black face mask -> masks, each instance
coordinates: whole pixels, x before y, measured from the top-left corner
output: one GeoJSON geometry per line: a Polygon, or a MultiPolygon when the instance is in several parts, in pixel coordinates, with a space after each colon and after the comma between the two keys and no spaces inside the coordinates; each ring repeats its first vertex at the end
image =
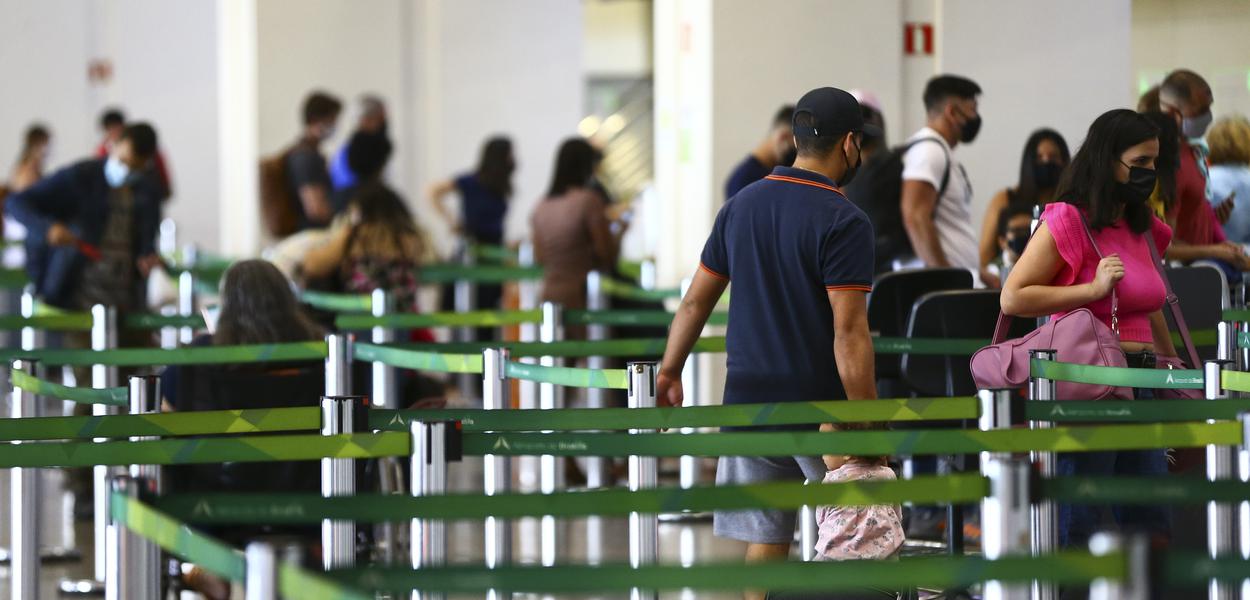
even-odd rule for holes
{"type": "Polygon", "coordinates": [[[788,167],[792,166],[797,157],[797,148],[791,146],[780,158],[779,165],[788,167]]]}
{"type": "MultiPolygon", "coordinates": [[[[842,179],[838,182],[839,186],[844,186],[849,185],[855,176],[862,163],[862,151],[859,145],[857,143],[857,160],[854,167],[848,167],[844,173],[842,179]]],[[[844,157],[849,166],[849,157],[846,155],[844,149],[844,157]]]]}
{"type": "Polygon", "coordinates": [[[1124,165],[1129,168],[1129,181],[1124,183],[1116,182],[1116,194],[1124,203],[1143,203],[1150,197],[1156,187],[1156,171],[1148,168],[1124,165]]]}
{"type": "Polygon", "coordinates": [[[1033,167],[1034,181],[1037,189],[1051,189],[1056,186],[1060,177],[1063,168],[1061,164],[1050,162],[1035,163],[1033,167]]]}
{"type": "Polygon", "coordinates": [[[976,115],[965,122],[961,129],[960,137],[960,141],[964,143],[970,143],[974,141],[977,136],[982,125],[982,119],[980,115],[976,115]]]}
{"type": "Polygon", "coordinates": [[[1007,246],[1009,250],[1017,256],[1022,256],[1029,240],[1030,232],[1028,228],[1018,228],[1010,230],[1007,237],[1007,246]]]}

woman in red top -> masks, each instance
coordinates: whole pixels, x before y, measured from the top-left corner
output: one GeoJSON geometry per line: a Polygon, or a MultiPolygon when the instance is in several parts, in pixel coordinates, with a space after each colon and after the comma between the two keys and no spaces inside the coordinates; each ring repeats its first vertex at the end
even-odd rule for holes
{"type": "MultiPolygon", "coordinates": [[[[1091,125],[1085,141],[1061,179],[1056,194],[1058,201],[1047,205],[1038,228],[1001,292],[1003,312],[1020,317],[1060,316],[1078,308],[1086,308],[1116,332],[1130,368],[1155,368],[1156,355],[1176,356],[1161,309],[1165,299],[1165,287],[1152,260],[1149,244],[1153,243],[1162,255],[1171,241],[1172,230],[1155,216],[1146,203],[1155,186],[1155,161],[1159,153],[1159,130],[1148,119],[1130,110],[1113,110],[1102,115],[1091,125]]],[[[1168,472],[1164,450],[1078,453],[1059,455],[1059,475],[1162,475],[1168,472]]],[[[1060,542],[1069,545],[1084,544],[1100,522],[1097,506],[1060,506],[1060,542]]],[[[1113,507],[1117,523],[1150,531],[1162,543],[1170,536],[1167,510],[1153,506],[1113,507]]],[[[1137,389],[1136,398],[1153,398],[1153,390],[1137,389]]],[[[1063,348],[1057,355],[1063,361],[1063,348]]]]}

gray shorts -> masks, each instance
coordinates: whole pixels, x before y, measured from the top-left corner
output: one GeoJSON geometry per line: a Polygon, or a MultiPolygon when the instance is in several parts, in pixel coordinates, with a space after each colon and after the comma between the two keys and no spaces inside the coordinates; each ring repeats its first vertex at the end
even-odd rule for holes
{"type": "MultiPolygon", "coordinates": [[[[827,470],[821,457],[799,456],[771,457],[719,457],[716,478],[716,485],[741,485],[780,481],[810,481],[820,484],[827,470]]],[[[788,544],[793,541],[796,522],[796,511],[768,509],[748,509],[750,510],[714,511],[714,535],[750,543],[771,544],[788,544]]]]}

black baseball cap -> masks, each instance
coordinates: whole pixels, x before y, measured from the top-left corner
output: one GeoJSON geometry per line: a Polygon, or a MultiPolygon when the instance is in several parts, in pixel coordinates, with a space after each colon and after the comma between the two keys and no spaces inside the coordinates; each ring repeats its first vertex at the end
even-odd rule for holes
{"type": "Polygon", "coordinates": [[[879,127],[865,123],[859,102],[849,93],[841,89],[830,87],[823,87],[809,91],[800,98],[795,108],[793,128],[795,137],[824,137],[851,132],[859,132],[869,136],[881,137],[883,133],[879,127]],[[813,126],[798,126],[799,114],[811,114],[813,126]]]}

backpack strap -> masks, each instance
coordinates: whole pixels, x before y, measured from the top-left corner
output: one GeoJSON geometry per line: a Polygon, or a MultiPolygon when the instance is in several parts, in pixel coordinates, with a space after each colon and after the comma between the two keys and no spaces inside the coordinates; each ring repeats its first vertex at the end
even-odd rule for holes
{"type": "Polygon", "coordinates": [[[938,138],[934,137],[925,137],[911,141],[904,145],[903,150],[903,154],[919,143],[929,141],[937,143],[942,149],[946,160],[946,166],[941,184],[937,191],[937,202],[940,202],[941,198],[948,187],[951,175],[952,167],[952,161],[946,144],[938,138]]]}
{"type": "Polygon", "coordinates": [[[1186,322],[1179,305],[1179,300],[1174,292],[1164,268],[1163,263],[1154,239],[1153,231],[1146,231],[1146,236],[1152,260],[1164,285],[1166,294],[1166,301],[1190,362],[1190,368],[1200,368],[1201,363],[1186,322]]]}

